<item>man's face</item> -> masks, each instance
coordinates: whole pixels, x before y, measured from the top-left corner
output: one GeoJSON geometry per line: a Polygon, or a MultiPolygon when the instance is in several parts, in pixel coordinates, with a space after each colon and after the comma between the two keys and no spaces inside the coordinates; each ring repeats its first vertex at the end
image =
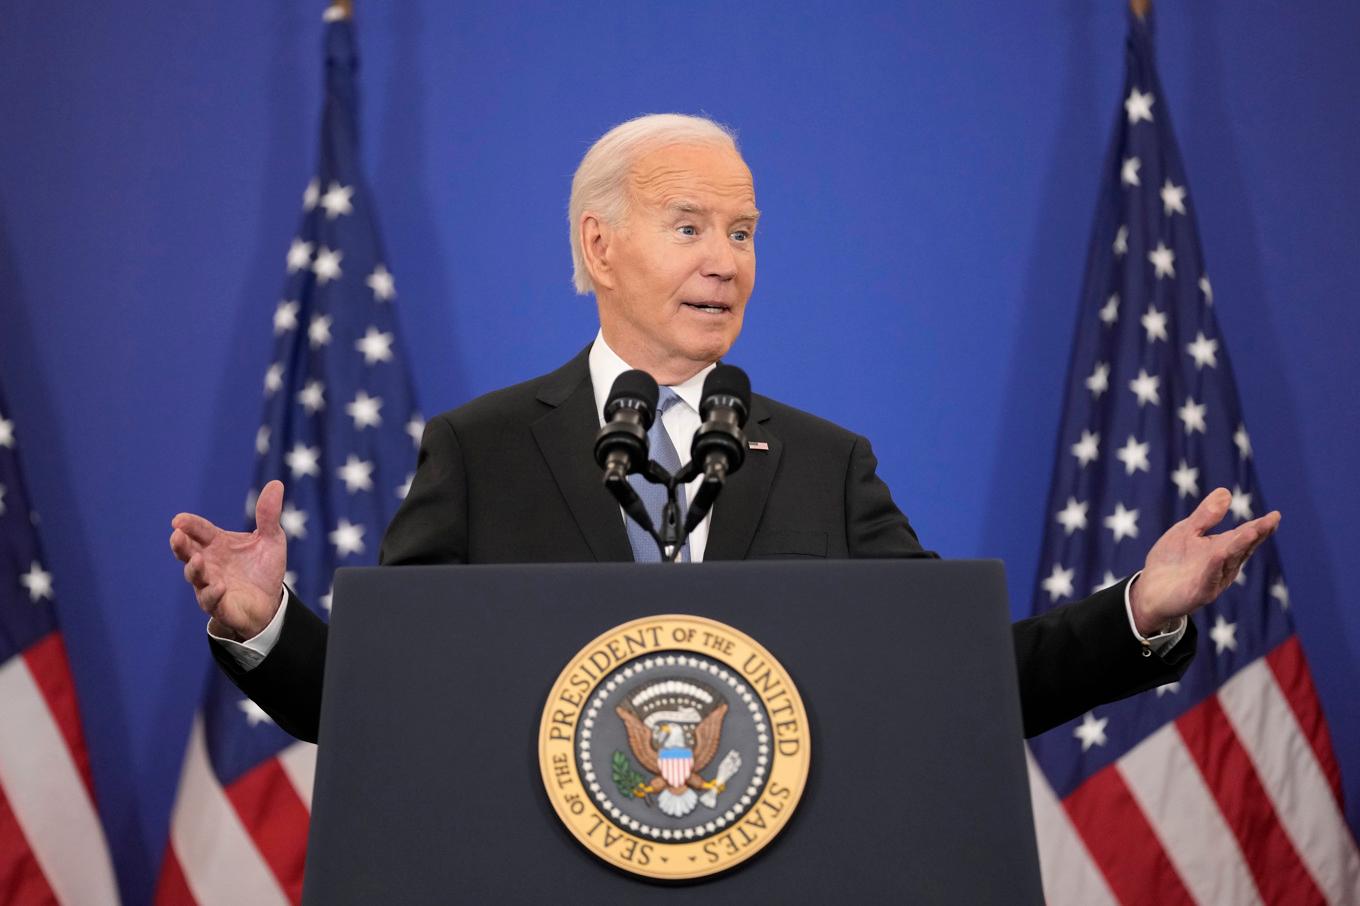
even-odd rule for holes
{"type": "Polygon", "coordinates": [[[662,383],[679,383],[725,354],[740,333],[745,305],[755,285],[754,233],[758,216],[751,173],[736,151],[719,146],[675,145],[657,149],[639,158],[630,175],[630,208],[626,222],[613,229],[604,225],[603,280],[596,280],[601,322],[606,341],[627,362],[648,371],[662,383]]]}

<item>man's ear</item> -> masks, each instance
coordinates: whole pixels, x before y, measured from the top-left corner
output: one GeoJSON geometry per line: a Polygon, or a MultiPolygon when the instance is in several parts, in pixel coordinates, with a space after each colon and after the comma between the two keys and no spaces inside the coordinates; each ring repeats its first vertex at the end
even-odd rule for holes
{"type": "Polygon", "coordinates": [[[614,285],[611,251],[617,234],[612,227],[591,211],[587,211],[582,214],[580,225],[581,246],[585,265],[594,286],[598,288],[613,289],[614,285]]]}

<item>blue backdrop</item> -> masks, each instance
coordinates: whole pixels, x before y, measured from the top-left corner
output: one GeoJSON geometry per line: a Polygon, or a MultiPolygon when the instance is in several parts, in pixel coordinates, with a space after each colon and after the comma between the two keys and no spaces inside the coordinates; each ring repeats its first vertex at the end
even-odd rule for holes
{"type": "MultiPolygon", "coordinates": [[[[1063,384],[1098,177],[1122,78],[1123,3],[1080,0],[906,5],[899,2],[618,4],[358,3],[365,154],[391,259],[419,397],[428,413],[554,367],[590,340],[592,303],[571,294],[565,216],[569,176],[591,140],[617,121],[647,111],[706,112],[739,128],[763,211],[758,284],[735,360],[762,390],[871,435],[894,494],[927,543],[947,555],[1004,557],[1018,614],[1033,584],[1063,384]]],[[[147,899],[160,861],[184,743],[208,663],[201,618],[166,546],[169,516],[183,508],[240,523],[285,253],[314,158],[321,66],[319,3],[187,0],[174,4],[7,3],[0,48],[0,377],[13,409],[54,575],[107,827],[129,902],[147,899]]],[[[1235,366],[1267,501],[1286,513],[1280,540],[1298,623],[1342,761],[1352,826],[1360,825],[1360,617],[1347,588],[1357,545],[1360,299],[1360,117],[1359,5],[1343,0],[1296,5],[1199,0],[1160,7],[1160,68],[1184,154],[1223,331],[1235,366]]]]}

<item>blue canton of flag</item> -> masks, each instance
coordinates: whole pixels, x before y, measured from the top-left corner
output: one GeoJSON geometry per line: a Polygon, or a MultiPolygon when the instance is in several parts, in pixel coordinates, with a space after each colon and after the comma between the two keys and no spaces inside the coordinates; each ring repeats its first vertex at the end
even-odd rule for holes
{"type": "MultiPolygon", "coordinates": [[[[380,537],[409,488],[423,425],[399,342],[394,303],[396,291],[378,233],[374,209],[358,163],[356,64],[351,23],[343,18],[327,25],[325,104],[318,171],[304,193],[302,223],[288,250],[283,295],[273,314],[274,352],[263,381],[266,413],[254,441],[258,458],[245,512],[253,520],[257,493],[271,479],[283,480],[286,491],[281,523],[288,540],[288,586],[324,618],[330,613],[332,576],[337,567],[376,564],[380,537]]],[[[238,902],[297,902],[300,892],[314,757],[313,747],[284,733],[218,671],[213,671],[187,759],[159,896],[160,902],[212,899],[207,890],[218,881],[229,881],[238,902]],[[230,802],[190,814],[185,801],[206,798],[230,802]],[[197,842],[216,833],[216,847],[197,842]],[[248,877],[249,895],[240,885],[248,877]],[[190,763],[205,756],[207,765],[190,763]]]]}
{"type": "MultiPolygon", "coordinates": [[[[1342,817],[1339,772],[1289,613],[1292,605],[1274,539],[1265,542],[1222,596],[1195,617],[1201,629],[1198,654],[1182,680],[1105,707],[1031,741],[1031,774],[1046,893],[1050,903],[1155,902],[1343,902],[1360,888],[1355,846],[1342,817]]],[[[1235,525],[1267,511],[1197,235],[1193,201],[1154,64],[1150,20],[1130,18],[1125,85],[1102,181],[1082,295],[1034,605],[1036,614],[1108,586],[1140,568],[1148,546],[1217,486],[1232,491],[1228,522],[1235,525]]]]}

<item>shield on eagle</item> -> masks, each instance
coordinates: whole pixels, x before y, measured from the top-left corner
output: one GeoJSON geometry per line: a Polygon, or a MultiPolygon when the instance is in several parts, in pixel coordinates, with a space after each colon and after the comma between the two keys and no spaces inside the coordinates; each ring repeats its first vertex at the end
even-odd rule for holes
{"type": "Polygon", "coordinates": [[[693,754],[691,748],[662,748],[657,755],[661,774],[670,787],[681,788],[687,784],[693,765],[693,754]]]}

